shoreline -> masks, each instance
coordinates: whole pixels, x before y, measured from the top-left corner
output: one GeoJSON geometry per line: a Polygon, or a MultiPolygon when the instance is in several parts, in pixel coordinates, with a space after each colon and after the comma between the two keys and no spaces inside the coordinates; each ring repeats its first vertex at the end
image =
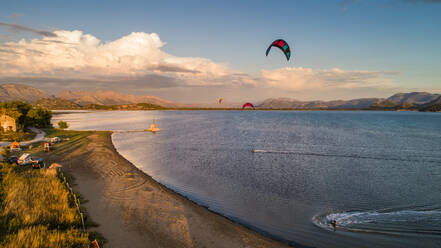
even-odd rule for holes
{"type": "Polygon", "coordinates": [[[116,132],[112,131],[107,131],[111,133],[110,136],[111,141],[114,151],[141,173],[148,177],[156,183],[161,186],[168,190],[170,194],[175,194],[196,205],[200,207],[204,208],[211,213],[217,215],[245,228],[252,232],[256,232],[257,234],[283,244],[287,245],[287,247],[304,248],[313,248],[299,244],[294,241],[287,240],[277,236],[269,233],[250,224],[247,224],[241,221],[237,218],[232,217],[224,215],[221,213],[212,210],[207,206],[192,199],[176,191],[157,181],[151,176],[137,167],[137,166],[122,155],[121,155],[113,144],[112,135],[116,132]]]}
{"type": "Polygon", "coordinates": [[[63,169],[75,178],[74,188],[89,201],[84,204],[89,215],[99,226],[90,230],[100,232],[108,241],[104,247],[292,247],[287,244],[269,237],[218,213],[214,212],[165,186],[156,181],[129,161],[118,152],[112,141],[112,131],[77,131],[84,134],[82,138],[59,144],[54,153],[46,157],[48,161],[57,161],[63,165],[63,169]]]}
{"type": "Polygon", "coordinates": [[[216,108],[171,108],[169,109],[72,109],[68,110],[64,109],[51,109],[52,112],[56,114],[63,113],[62,111],[65,111],[65,113],[71,113],[75,111],[94,112],[101,112],[124,111],[350,111],[383,112],[430,112],[437,113],[441,112],[441,111],[421,111],[414,109],[385,109],[363,108],[310,108],[312,109],[304,108],[260,108],[252,109],[230,108],[224,108],[220,109],[216,108]]]}

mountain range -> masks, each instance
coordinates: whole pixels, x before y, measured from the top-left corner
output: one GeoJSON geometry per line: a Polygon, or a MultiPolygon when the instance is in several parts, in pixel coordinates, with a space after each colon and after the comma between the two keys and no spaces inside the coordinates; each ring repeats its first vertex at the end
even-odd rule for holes
{"type": "MultiPolygon", "coordinates": [[[[165,100],[155,96],[141,96],[121,93],[108,90],[98,90],[94,92],[86,91],[63,91],[55,95],[51,95],[41,90],[28,85],[20,84],[0,84],[0,101],[4,101],[21,100],[39,106],[43,106],[52,109],[80,109],[89,106],[114,106],[119,105],[134,106],[140,103],[145,103],[164,108],[241,108],[241,103],[227,103],[220,105],[216,103],[210,104],[180,104],[165,100]]],[[[438,109],[429,107],[432,105],[441,104],[441,94],[435,94],[424,92],[412,92],[410,93],[398,93],[386,98],[364,98],[348,100],[318,101],[300,101],[295,99],[285,98],[270,98],[254,104],[257,109],[369,109],[409,109],[423,107],[427,109],[438,109]]],[[[115,110],[115,107],[110,108],[115,110]]]]}
{"type": "Polygon", "coordinates": [[[126,94],[119,93],[114,91],[107,91],[99,90],[94,92],[84,91],[64,91],[59,93],[55,95],[56,98],[68,100],[73,102],[79,105],[84,106],[89,104],[108,105],[136,104],[137,103],[148,103],[171,108],[181,107],[181,105],[160,98],[155,96],[141,96],[126,94]]]}
{"type": "Polygon", "coordinates": [[[408,103],[419,105],[428,103],[437,99],[441,96],[441,94],[432,94],[424,92],[413,92],[409,93],[398,93],[386,99],[399,104],[408,103]]]}
{"type": "Polygon", "coordinates": [[[90,104],[103,105],[117,105],[143,103],[148,103],[169,108],[173,108],[184,107],[184,105],[179,104],[168,101],[155,96],[140,96],[120,93],[113,91],[109,91],[99,90],[94,92],[84,91],[63,91],[55,95],[51,95],[41,90],[28,85],[20,84],[0,84],[0,102],[18,100],[37,105],[52,108],[63,106],[70,109],[80,108],[90,104]]]}
{"type": "Polygon", "coordinates": [[[257,108],[274,109],[292,109],[335,109],[342,108],[340,109],[351,108],[366,108],[382,100],[381,98],[365,98],[349,100],[320,101],[301,101],[293,99],[285,98],[269,98],[258,104],[254,106],[257,108]]]}
{"type": "Polygon", "coordinates": [[[0,84],[0,101],[10,101],[17,100],[24,101],[30,103],[31,103],[44,98],[50,98],[51,96],[45,92],[41,90],[28,85],[18,84],[0,84]]]}
{"type": "Polygon", "coordinates": [[[412,92],[410,93],[398,93],[386,98],[364,98],[349,100],[319,101],[302,101],[286,98],[273,98],[267,99],[260,103],[255,105],[256,108],[275,109],[347,109],[365,109],[374,106],[378,108],[396,107],[401,106],[407,107],[421,105],[429,103],[441,97],[441,94],[433,94],[425,92],[412,92]]]}

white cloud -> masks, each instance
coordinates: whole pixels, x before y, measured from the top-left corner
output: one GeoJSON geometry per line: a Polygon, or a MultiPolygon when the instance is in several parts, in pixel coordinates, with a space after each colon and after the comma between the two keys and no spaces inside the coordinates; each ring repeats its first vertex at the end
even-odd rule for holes
{"type": "Polygon", "coordinates": [[[7,42],[2,44],[0,52],[0,70],[3,77],[18,77],[16,76],[67,78],[84,79],[106,79],[110,81],[114,78],[124,78],[132,80],[139,78],[143,78],[147,75],[158,75],[178,79],[182,85],[221,85],[233,82],[239,78],[247,77],[244,75],[238,76],[237,72],[222,64],[203,58],[178,57],[165,53],[161,49],[165,44],[156,33],[135,32],[111,42],[103,42],[91,35],[78,31],[71,31],[59,30],[53,32],[55,37],[44,37],[27,41],[23,39],[17,42],[7,42]]]}
{"type": "Polygon", "coordinates": [[[262,70],[261,73],[262,80],[268,84],[269,86],[291,90],[318,89],[333,88],[354,88],[377,87],[384,87],[390,85],[389,81],[384,78],[385,75],[394,73],[386,72],[364,71],[349,71],[336,68],[328,70],[329,69],[320,69],[316,70],[309,68],[297,67],[299,68],[287,67],[273,70],[262,70]]]}

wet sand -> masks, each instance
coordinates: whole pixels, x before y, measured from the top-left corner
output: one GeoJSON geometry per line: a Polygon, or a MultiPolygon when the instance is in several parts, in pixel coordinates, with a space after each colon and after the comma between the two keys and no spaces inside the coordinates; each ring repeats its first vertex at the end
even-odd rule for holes
{"type": "Polygon", "coordinates": [[[286,244],[273,240],[210,211],[204,207],[200,206],[163,186],[141,171],[119,154],[111,143],[111,132],[88,132],[80,138],[58,144],[56,151],[45,156],[49,162],[57,162],[63,165],[63,170],[75,178],[74,190],[78,192],[89,201],[84,204],[89,215],[100,226],[92,229],[102,234],[108,241],[104,246],[108,248],[136,247],[162,247],[166,248],[181,247],[288,247],[286,244]]]}

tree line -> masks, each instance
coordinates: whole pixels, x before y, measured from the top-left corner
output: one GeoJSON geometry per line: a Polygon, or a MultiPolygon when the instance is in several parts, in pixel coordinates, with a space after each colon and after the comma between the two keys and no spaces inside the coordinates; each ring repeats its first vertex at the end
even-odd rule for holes
{"type": "Polygon", "coordinates": [[[9,116],[16,120],[17,129],[23,130],[27,127],[31,126],[35,127],[40,128],[50,127],[51,125],[52,112],[46,108],[40,107],[32,107],[32,105],[19,101],[13,101],[9,102],[4,102],[0,103],[1,114],[9,116]]]}

